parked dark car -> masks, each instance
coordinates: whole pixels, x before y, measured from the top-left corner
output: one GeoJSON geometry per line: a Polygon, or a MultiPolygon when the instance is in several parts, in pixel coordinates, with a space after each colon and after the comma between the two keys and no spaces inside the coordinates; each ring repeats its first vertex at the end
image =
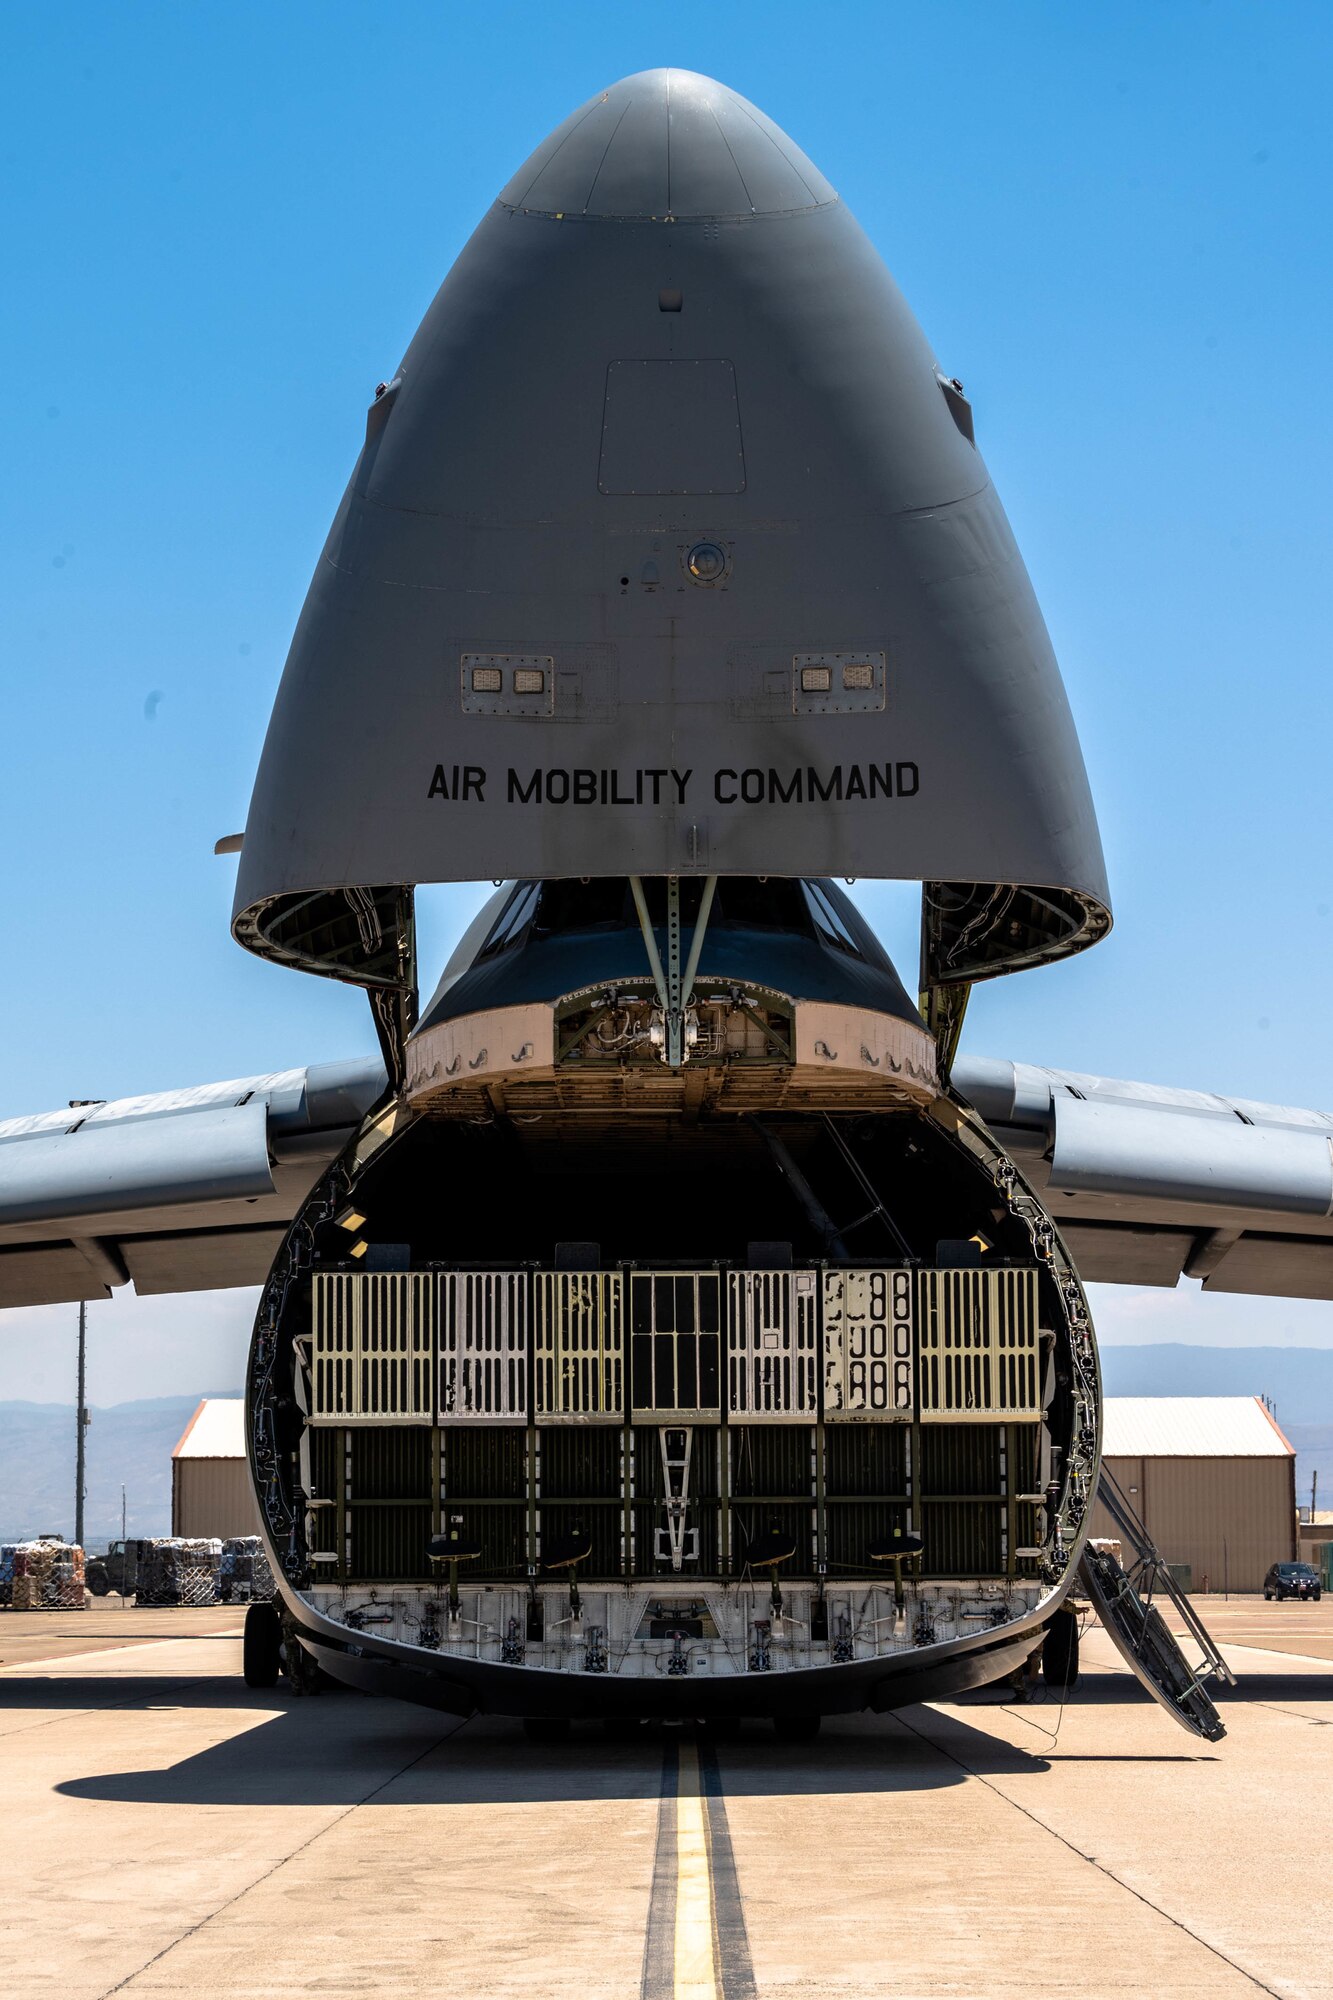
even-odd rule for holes
{"type": "Polygon", "coordinates": [[[1271,1566],[1264,1579],[1263,1594],[1266,1601],[1296,1598],[1319,1601],[1322,1594],[1322,1580],[1317,1570],[1308,1563],[1289,1561],[1276,1563],[1271,1566]]]}

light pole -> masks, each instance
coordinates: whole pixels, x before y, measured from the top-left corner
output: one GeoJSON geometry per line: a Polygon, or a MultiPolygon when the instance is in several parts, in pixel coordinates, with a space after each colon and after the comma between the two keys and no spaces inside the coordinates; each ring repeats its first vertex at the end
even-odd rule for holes
{"type": "Polygon", "coordinates": [[[76,1454],[76,1494],[74,1542],[78,1547],[83,1547],[86,1457],[86,1430],[89,1419],[86,1407],[86,1301],[80,1301],[79,1307],[76,1454]]]}

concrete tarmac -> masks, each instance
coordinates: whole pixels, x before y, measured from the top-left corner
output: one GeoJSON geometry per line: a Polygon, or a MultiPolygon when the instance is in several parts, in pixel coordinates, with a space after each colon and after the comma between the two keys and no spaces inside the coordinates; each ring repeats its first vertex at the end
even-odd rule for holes
{"type": "Polygon", "coordinates": [[[530,1745],[516,1724],[452,1719],[347,1693],[302,1699],[243,1687],[234,1611],[0,1615],[0,1909],[3,2000],[107,2000],[114,1994],[277,2000],[453,1995],[503,2000],[850,2000],[890,1994],[932,2000],[1110,2000],[1266,1994],[1333,2000],[1333,1959],[1321,1873],[1333,1834],[1328,1728],[1333,1706],[1333,1604],[1274,1606],[1232,1598],[1249,1645],[1233,1644],[1214,1601],[1203,1602],[1241,1682],[1222,1702],[1229,1735],[1215,1747],[1188,1736],[1146,1699],[1095,1627],[1084,1636],[1084,1675],[1070,1700],[1014,1704],[992,1690],[959,1702],[828,1722],[816,1743],[792,1745],[757,1723],[733,1738],[651,1729],[623,1742],[588,1724],[557,1745],[530,1745]]]}

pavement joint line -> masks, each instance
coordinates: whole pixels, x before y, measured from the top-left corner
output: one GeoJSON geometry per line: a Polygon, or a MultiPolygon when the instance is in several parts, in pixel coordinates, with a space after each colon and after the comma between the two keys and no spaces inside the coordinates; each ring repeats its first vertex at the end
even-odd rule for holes
{"type": "Polygon", "coordinates": [[[1279,1660],[1297,1660],[1312,1666],[1324,1668],[1329,1676],[1333,1678],[1333,1661],[1322,1655],[1308,1655],[1276,1648],[1256,1646],[1237,1640],[1228,1640],[1226,1643],[1230,1652],[1249,1652],[1262,1654],[1266,1657],[1279,1660]]]}
{"type": "MultiPolygon", "coordinates": [[[[1227,1638],[1217,1643],[1225,1646],[1228,1653],[1248,1652],[1261,1654],[1268,1658],[1284,1661],[1299,1661],[1316,1668],[1323,1668],[1328,1676],[1333,1678],[1333,1660],[1323,1655],[1309,1655],[1277,1648],[1253,1645],[1238,1639],[1227,1638]]],[[[1094,1626],[1088,1634],[1091,1640],[1106,1639],[1109,1643],[1109,1636],[1104,1629],[1094,1626]]],[[[1179,1640],[1189,1635],[1173,1632],[1172,1636],[1179,1640]]],[[[1099,1661],[1096,1665],[1096,1671],[1104,1671],[1099,1661]]],[[[1112,1671],[1124,1670],[1113,1667],[1112,1671]]]]}
{"type": "Polygon", "coordinates": [[[64,1722],[82,1719],[90,1715],[105,1715],[130,1712],[138,1707],[151,1704],[150,1696],[170,1692],[184,1691],[188,1695],[195,1687],[199,1677],[192,1676],[175,1681],[155,1682],[149,1694],[126,1700],[87,1704],[77,1708],[71,1708],[47,1717],[45,1721],[31,1723],[0,1733],[0,1752],[11,1739],[64,1722]]]}
{"type": "Polygon", "coordinates": [[[675,1827],[678,1745],[673,1736],[667,1740],[663,1755],[657,1830],[647,1918],[639,2000],[672,2000],[674,1985],[674,1928],[677,1865],[675,1827]]]}
{"type": "Polygon", "coordinates": [[[1323,1727],[1333,1726],[1333,1718],[1311,1716],[1299,1711],[1289,1709],[1279,1704],[1257,1700],[1253,1700],[1244,1704],[1249,1707],[1259,1707],[1271,1713],[1278,1714],[1303,1721],[1310,1726],[1323,1727]]]}
{"type": "Polygon", "coordinates": [[[75,1662],[81,1663],[116,1658],[128,1653],[137,1654],[161,1646],[177,1646],[185,1642],[208,1643],[223,1640],[235,1640],[243,1637],[243,1627],[216,1632],[187,1634],[165,1638],[128,1639],[124,1645],[103,1647],[94,1650],[46,1657],[30,1661],[0,1662],[0,1676],[34,1673],[37,1669],[66,1667],[75,1662]]]}
{"type": "Polygon", "coordinates": [[[1188,1925],[1117,1874],[1109,1866],[1087,1853],[1028,1808],[1012,1798],[953,1751],[907,1720],[906,1715],[900,1711],[895,1718],[928,1746],[950,1761],[1078,1858],[1086,1863],[1203,1948],[1272,2000],[1287,2000],[1285,1996],[1262,1980],[1188,1925]]]}
{"type": "Polygon", "coordinates": [[[103,1990],[98,2000],[112,2000],[112,1996],[127,1991],[148,1971],[300,1856],[326,1835],[425,1760],[473,1719],[470,1715],[462,1718],[396,1771],[390,1774],[359,1799],[355,1800],[259,1875],[181,1933],[115,1985],[103,1990]]]}

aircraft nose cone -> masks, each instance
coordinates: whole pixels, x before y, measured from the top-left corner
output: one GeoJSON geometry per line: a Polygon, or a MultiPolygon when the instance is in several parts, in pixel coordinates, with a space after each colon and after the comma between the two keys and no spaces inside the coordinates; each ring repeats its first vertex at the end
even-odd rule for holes
{"type": "Polygon", "coordinates": [[[680,69],[654,69],[625,78],[580,107],[549,136],[501,192],[501,203],[529,213],[594,218],[700,219],[768,215],[818,207],[836,199],[835,191],[790,138],[748,100],[711,78],[680,69]]]}

